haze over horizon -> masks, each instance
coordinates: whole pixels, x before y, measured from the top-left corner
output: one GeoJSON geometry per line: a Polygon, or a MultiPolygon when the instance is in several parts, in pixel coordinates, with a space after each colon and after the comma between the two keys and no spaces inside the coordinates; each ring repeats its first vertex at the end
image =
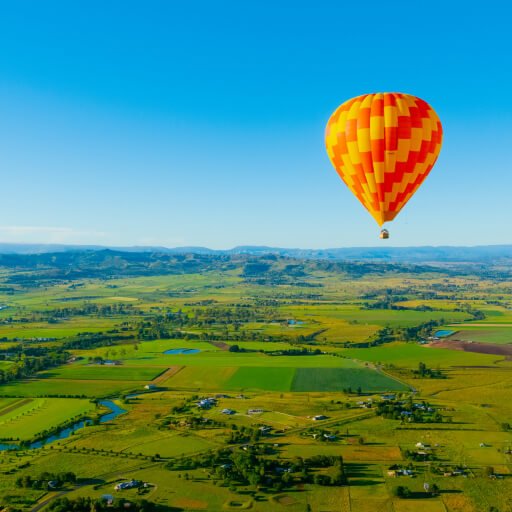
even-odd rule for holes
{"type": "Polygon", "coordinates": [[[512,182],[510,150],[512,99],[506,92],[512,84],[512,68],[502,65],[509,60],[508,7],[479,9],[438,2],[416,6],[403,2],[390,7],[374,1],[362,14],[358,5],[323,4],[321,8],[292,4],[259,3],[257,8],[226,2],[221,7],[203,2],[188,6],[154,1],[141,10],[135,2],[89,2],[86,6],[57,1],[5,5],[0,22],[0,42],[7,50],[0,55],[0,166],[4,171],[0,242],[119,245],[203,246],[218,249],[244,245],[317,248],[379,246],[378,226],[336,175],[327,156],[323,139],[325,125],[334,108],[349,98],[369,92],[398,91],[417,95],[432,104],[444,126],[444,145],[431,175],[389,228],[392,237],[384,246],[512,244],[510,201],[512,182]]]}

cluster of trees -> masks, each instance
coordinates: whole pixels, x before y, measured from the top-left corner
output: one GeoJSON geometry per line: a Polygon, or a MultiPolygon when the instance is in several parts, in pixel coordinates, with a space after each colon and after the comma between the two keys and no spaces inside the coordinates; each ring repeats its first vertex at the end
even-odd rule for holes
{"type": "Polygon", "coordinates": [[[422,362],[419,362],[418,369],[413,371],[413,373],[421,378],[441,379],[445,379],[446,377],[441,371],[440,369],[434,369],[428,368],[426,364],[422,362]]]}
{"type": "Polygon", "coordinates": [[[51,488],[57,488],[67,484],[75,484],[77,479],[75,474],[72,472],[66,472],[56,473],[44,472],[33,478],[31,475],[26,475],[17,479],[15,483],[17,487],[25,488],[46,489],[50,487],[49,482],[54,484],[51,488]]]}
{"type": "Polygon", "coordinates": [[[195,308],[189,313],[185,313],[180,310],[176,312],[171,312],[167,314],[167,319],[172,323],[173,327],[181,328],[186,327],[207,327],[213,325],[231,325],[235,326],[235,331],[242,323],[252,322],[265,323],[282,321],[285,322],[288,320],[282,318],[278,310],[274,308],[265,307],[263,308],[247,304],[229,308],[223,307],[215,307],[195,308]]]}
{"type": "Polygon", "coordinates": [[[106,333],[100,332],[95,333],[80,333],[77,335],[66,339],[60,346],[65,350],[85,350],[100,347],[112,346],[127,341],[135,339],[135,335],[127,334],[120,335],[115,332],[106,333]]]}
{"type": "Polygon", "coordinates": [[[63,497],[55,500],[48,505],[48,510],[54,512],[132,512],[153,512],[158,510],[155,504],[144,499],[131,502],[122,498],[116,499],[110,504],[104,499],[80,498],[70,499],[63,497]]]}
{"type": "Polygon", "coordinates": [[[38,357],[27,356],[24,350],[17,357],[13,364],[6,368],[0,370],[0,384],[4,384],[13,380],[26,378],[35,375],[36,373],[49,368],[64,364],[69,358],[69,354],[60,347],[59,348],[38,357]]]}
{"type": "MultiPolygon", "coordinates": [[[[325,486],[346,484],[347,479],[342,457],[320,455],[305,459],[298,457],[292,460],[273,458],[273,449],[267,445],[254,445],[241,448],[234,450],[224,449],[193,457],[183,458],[169,462],[166,467],[171,470],[194,469],[198,467],[210,468],[209,477],[230,487],[241,485],[264,486],[279,491],[285,488],[301,483],[313,483],[325,486]]],[[[187,472],[184,478],[188,478],[187,472]]]]}
{"type": "Polygon", "coordinates": [[[8,320],[13,323],[18,322],[22,323],[31,322],[42,322],[55,323],[63,319],[67,319],[76,316],[84,316],[107,317],[113,316],[128,315],[132,316],[136,315],[145,314],[140,308],[134,308],[132,304],[121,303],[123,302],[108,304],[99,304],[86,302],[75,307],[71,307],[55,308],[50,310],[38,311],[34,311],[29,316],[14,318],[10,316],[8,320]]]}
{"type": "Polygon", "coordinates": [[[387,419],[402,420],[402,422],[407,421],[417,423],[442,423],[443,419],[442,415],[431,408],[428,402],[423,401],[419,404],[413,403],[412,397],[409,396],[406,400],[386,400],[376,403],[376,414],[387,419]]]}

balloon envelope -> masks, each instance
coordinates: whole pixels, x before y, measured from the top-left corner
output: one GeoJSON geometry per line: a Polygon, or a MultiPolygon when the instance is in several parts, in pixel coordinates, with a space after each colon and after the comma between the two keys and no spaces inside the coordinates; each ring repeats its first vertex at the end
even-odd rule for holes
{"type": "Polygon", "coordinates": [[[371,214],[380,226],[385,222],[393,220],[428,175],[438,157],[442,143],[442,127],[438,116],[429,104],[415,96],[399,93],[377,93],[356,97],[340,105],[332,115],[327,124],[325,138],[328,155],[334,167],[347,186],[371,214]]]}

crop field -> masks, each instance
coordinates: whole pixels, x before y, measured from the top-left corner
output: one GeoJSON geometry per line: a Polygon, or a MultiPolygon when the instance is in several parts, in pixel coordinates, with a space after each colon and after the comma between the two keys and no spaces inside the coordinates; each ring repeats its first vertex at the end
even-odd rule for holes
{"type": "Polygon", "coordinates": [[[196,367],[184,367],[177,373],[161,383],[161,386],[170,388],[199,389],[210,390],[223,389],[227,380],[237,371],[237,367],[228,367],[214,366],[210,367],[206,366],[199,369],[196,367]]]}
{"type": "Polygon", "coordinates": [[[106,397],[115,395],[134,390],[142,390],[146,382],[130,381],[90,380],[67,380],[55,379],[57,380],[45,379],[40,380],[32,379],[0,384],[0,396],[15,397],[43,397],[47,396],[68,397],[106,397]]]}
{"type": "Polygon", "coordinates": [[[296,371],[296,368],[284,367],[279,368],[271,367],[267,368],[263,367],[241,367],[233,374],[226,384],[227,389],[240,390],[255,389],[259,389],[271,391],[290,391],[292,382],[296,371]]]}
{"type": "Polygon", "coordinates": [[[381,347],[377,347],[366,349],[351,348],[347,349],[343,349],[340,353],[347,357],[379,364],[393,365],[403,367],[416,368],[420,362],[426,363],[433,367],[449,368],[455,366],[463,366],[494,365],[497,360],[504,359],[502,357],[486,354],[480,354],[435,348],[422,345],[401,343],[397,343],[381,347]]]}
{"type": "Polygon", "coordinates": [[[95,409],[95,405],[88,400],[57,398],[37,398],[23,404],[19,407],[6,414],[0,414],[0,439],[31,439],[39,433],[74,418],[87,413],[95,409]]]}
{"type": "Polygon", "coordinates": [[[39,378],[44,379],[86,380],[142,381],[151,381],[165,370],[161,368],[146,367],[111,366],[93,365],[88,366],[80,365],[70,365],[57,369],[39,374],[39,378]]]}
{"type": "Polygon", "coordinates": [[[486,343],[501,344],[512,343],[512,325],[505,327],[496,327],[492,326],[486,327],[476,327],[468,325],[468,326],[460,327],[455,334],[451,335],[449,339],[455,339],[460,340],[481,342],[486,343]]]}
{"type": "Polygon", "coordinates": [[[349,388],[356,389],[360,388],[365,392],[394,391],[404,391],[409,389],[407,386],[384,374],[376,371],[364,368],[341,369],[335,368],[300,368],[296,370],[291,386],[291,391],[335,391],[339,392],[349,388]]]}

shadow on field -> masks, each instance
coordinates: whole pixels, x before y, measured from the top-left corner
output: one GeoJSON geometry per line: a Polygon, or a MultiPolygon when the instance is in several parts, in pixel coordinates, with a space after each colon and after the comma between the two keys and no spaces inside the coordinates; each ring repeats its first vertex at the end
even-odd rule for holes
{"type": "Polygon", "coordinates": [[[350,486],[370,486],[384,483],[379,473],[376,474],[376,469],[373,464],[351,463],[345,464],[350,486]]]}
{"type": "Polygon", "coordinates": [[[382,480],[364,479],[354,479],[349,477],[349,478],[348,482],[350,487],[363,486],[369,486],[381,484],[384,482],[382,480]]]}
{"type": "Polygon", "coordinates": [[[105,484],[106,481],[102,479],[94,478],[78,478],[76,484],[81,486],[84,485],[101,485],[105,484]]]}

